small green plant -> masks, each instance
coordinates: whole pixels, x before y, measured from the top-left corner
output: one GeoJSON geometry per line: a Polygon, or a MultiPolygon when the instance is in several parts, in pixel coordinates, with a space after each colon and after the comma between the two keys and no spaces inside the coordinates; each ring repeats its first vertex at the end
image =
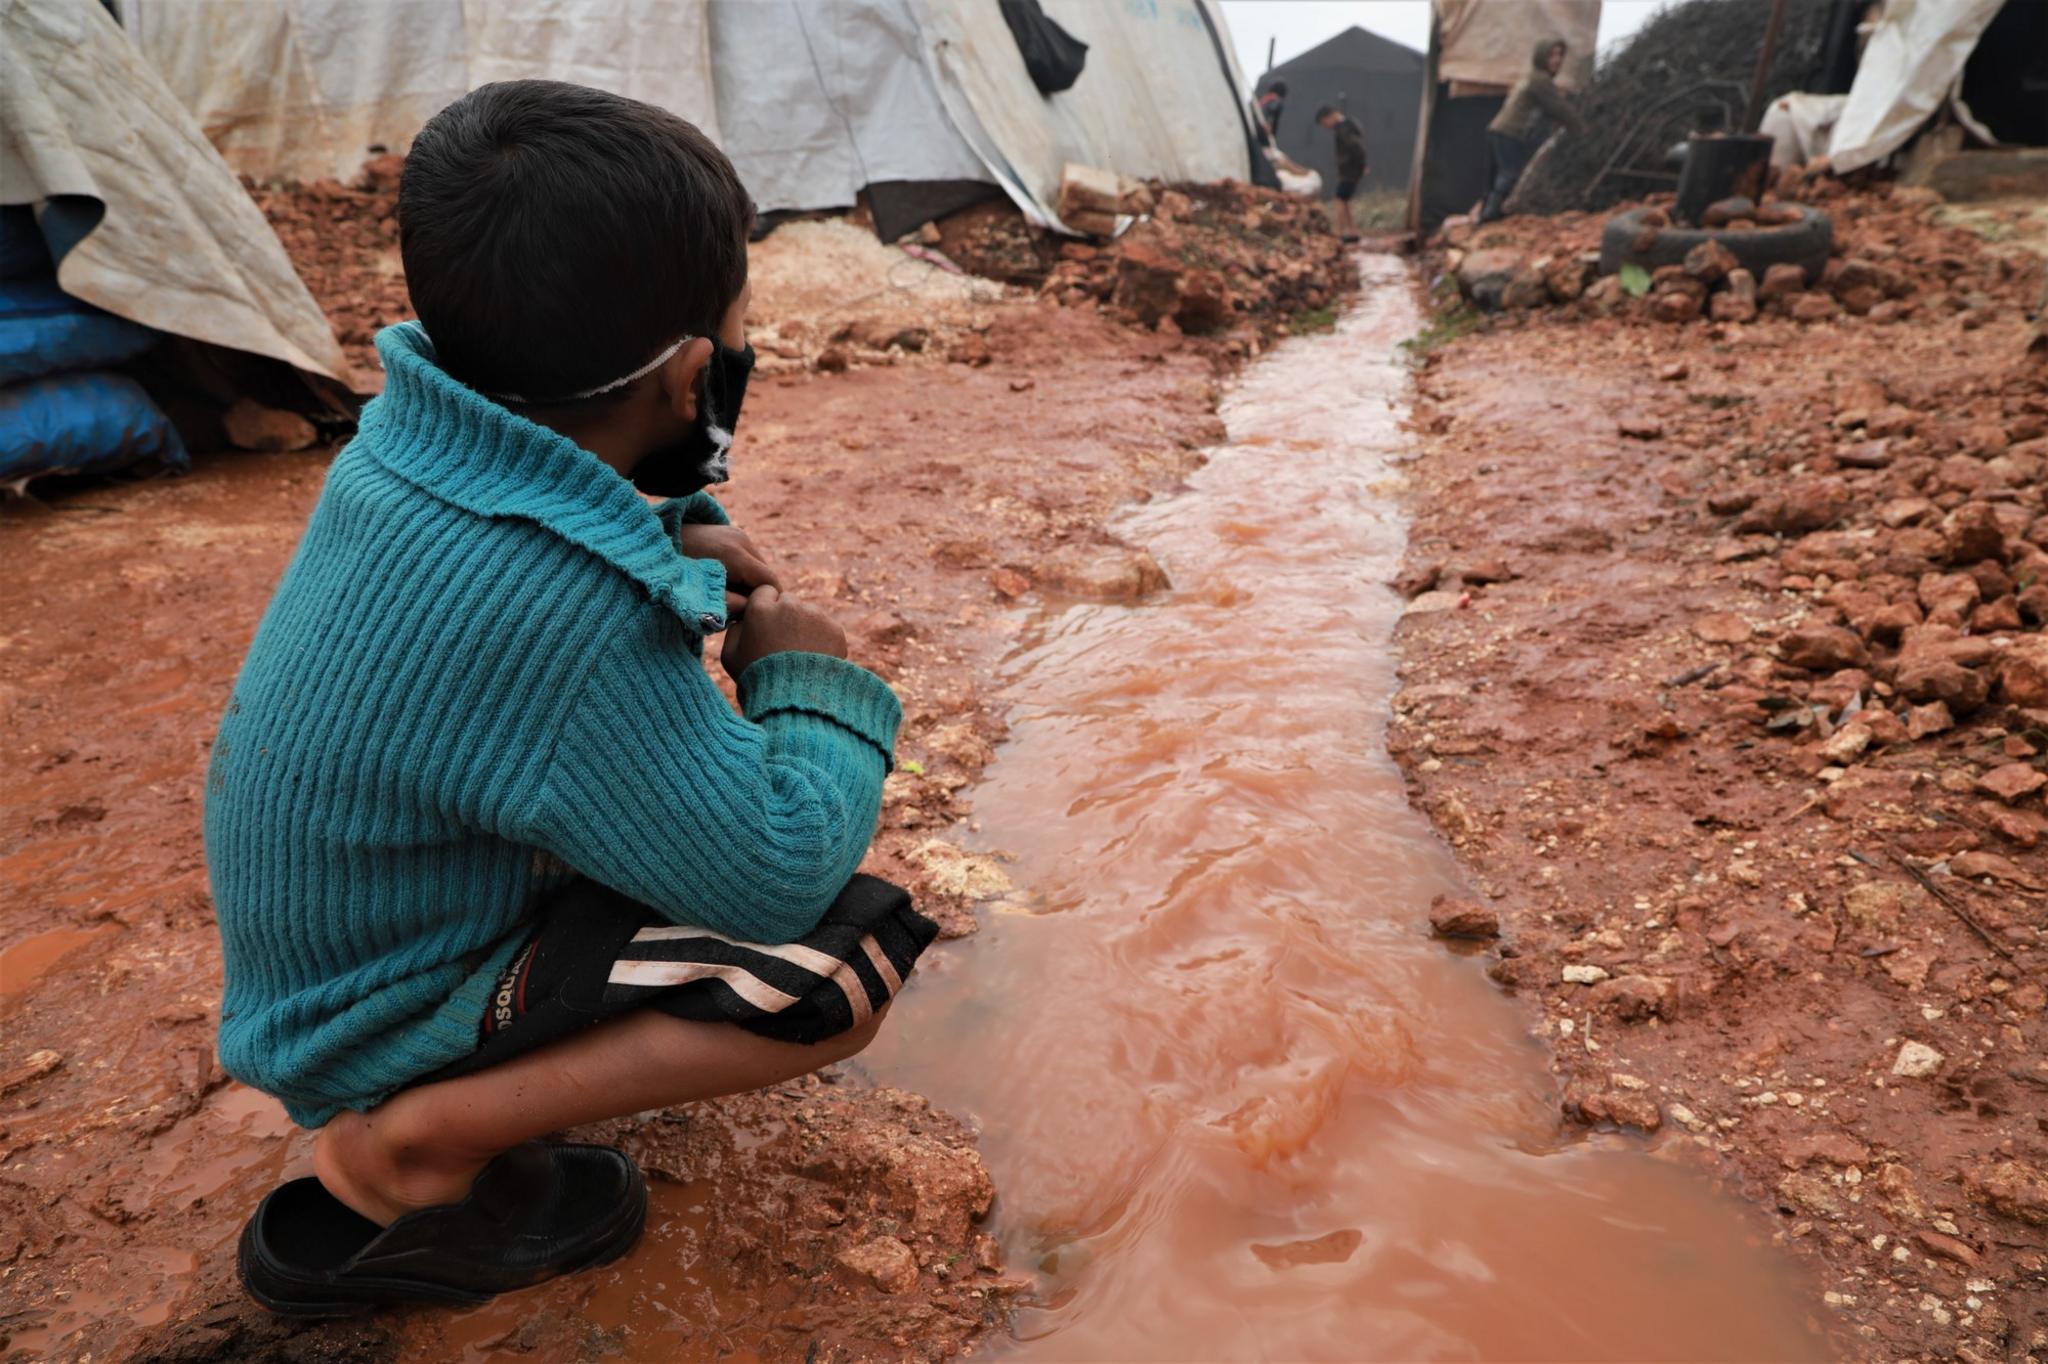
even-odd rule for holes
{"type": "Polygon", "coordinates": [[[1440,308],[1434,312],[1424,327],[1413,336],[1399,344],[1411,363],[1419,363],[1439,348],[1486,326],[1484,315],[1467,303],[1460,301],[1440,308]]]}
{"type": "Polygon", "coordinates": [[[1337,313],[1334,308],[1306,309],[1296,313],[1289,320],[1290,332],[1296,336],[1331,331],[1336,327],[1337,313]]]}
{"type": "Polygon", "coordinates": [[[1652,285],[1652,275],[1639,264],[1629,263],[1622,266],[1617,275],[1624,289],[1631,297],[1640,298],[1648,293],[1652,285]]]}

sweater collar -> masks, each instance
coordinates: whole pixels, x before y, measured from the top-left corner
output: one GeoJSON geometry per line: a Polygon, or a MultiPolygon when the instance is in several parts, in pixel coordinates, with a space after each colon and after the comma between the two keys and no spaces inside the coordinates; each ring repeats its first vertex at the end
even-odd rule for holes
{"type": "Polygon", "coordinates": [[[694,633],[709,634],[725,628],[723,565],[680,555],[673,537],[675,517],[663,518],[616,470],[560,434],[518,415],[450,377],[438,364],[430,339],[417,322],[387,326],[375,339],[388,379],[383,393],[364,408],[359,425],[361,443],[389,470],[442,500],[481,516],[526,519],[599,557],[646,589],[652,599],[674,612],[694,633]]]}

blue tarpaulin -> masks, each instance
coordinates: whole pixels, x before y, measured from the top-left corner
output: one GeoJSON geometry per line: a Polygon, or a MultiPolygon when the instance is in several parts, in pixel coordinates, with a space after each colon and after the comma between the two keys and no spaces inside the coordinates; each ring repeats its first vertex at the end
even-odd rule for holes
{"type": "Polygon", "coordinates": [[[32,213],[24,207],[0,209],[0,483],[18,486],[41,474],[107,472],[147,459],[178,470],[189,467],[189,457],[171,423],[134,379],[107,370],[142,354],[158,342],[159,333],[66,295],[56,281],[54,263],[32,213]]]}

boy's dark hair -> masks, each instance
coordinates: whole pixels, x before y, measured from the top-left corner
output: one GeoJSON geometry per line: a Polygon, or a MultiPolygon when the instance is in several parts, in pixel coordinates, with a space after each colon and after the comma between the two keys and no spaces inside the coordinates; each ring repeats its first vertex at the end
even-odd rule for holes
{"type": "Polygon", "coordinates": [[[483,85],[439,111],[419,132],[403,165],[398,211],[402,261],[412,304],[446,372],[485,394],[518,394],[539,406],[605,383],[641,366],[683,334],[712,335],[745,284],[753,204],[725,155],[694,126],[663,109],[615,94],[554,81],[520,80],[483,85]]]}
{"type": "Polygon", "coordinates": [[[1267,93],[1276,94],[1284,98],[1289,92],[1288,84],[1284,79],[1271,82],[1267,89],[1267,93]]]}
{"type": "Polygon", "coordinates": [[[1342,111],[1332,104],[1324,104],[1318,108],[1315,118],[1318,123],[1331,115],[1341,115],[1342,111]]]}

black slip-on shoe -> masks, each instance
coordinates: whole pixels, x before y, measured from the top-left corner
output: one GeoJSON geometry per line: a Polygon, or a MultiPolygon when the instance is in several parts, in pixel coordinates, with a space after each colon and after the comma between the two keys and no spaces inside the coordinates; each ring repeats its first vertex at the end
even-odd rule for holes
{"type": "Polygon", "coordinates": [[[488,1163],[462,1202],[408,1213],[382,1229],[337,1201],[313,1177],[291,1181],[268,1194],[242,1232],[237,1264],[245,1287],[256,1301],[273,1312],[296,1316],[335,1316],[406,1301],[472,1306],[504,1292],[617,1259],[635,1244],[645,1225],[648,1191],[639,1169],[621,1153],[594,1145],[535,1142],[514,1148],[488,1163]]]}

